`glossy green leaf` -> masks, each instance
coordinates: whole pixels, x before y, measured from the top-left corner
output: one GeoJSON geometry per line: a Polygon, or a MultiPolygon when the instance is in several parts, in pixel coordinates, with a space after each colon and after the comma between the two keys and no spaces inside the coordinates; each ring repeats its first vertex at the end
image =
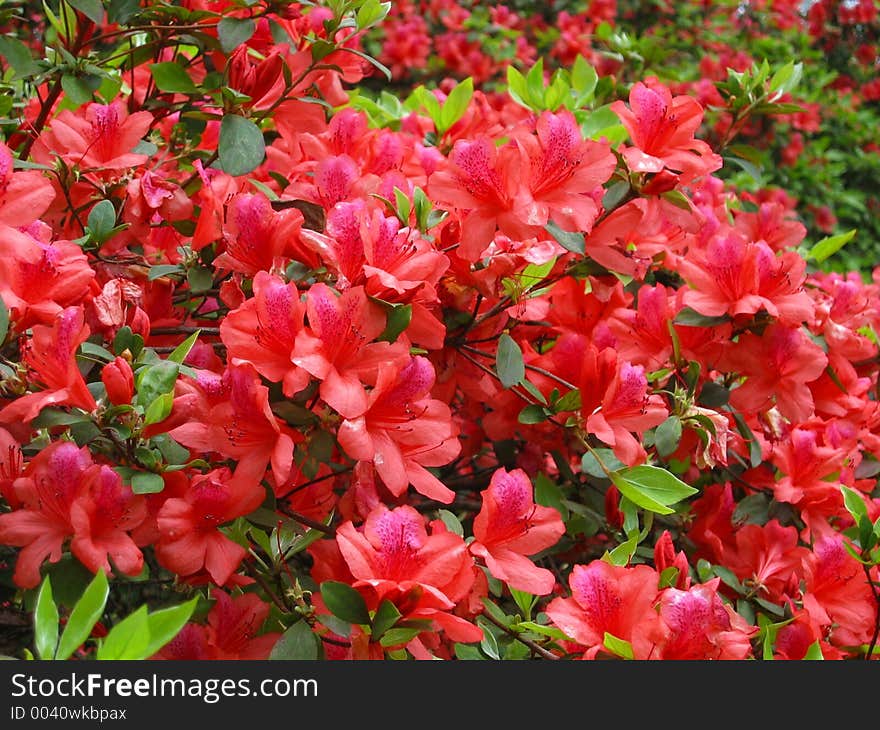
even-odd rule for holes
{"type": "Polygon", "coordinates": [[[96,654],[97,660],[141,660],[145,659],[150,640],[148,620],[148,609],[147,605],[141,605],[138,609],[116,624],[102,640],[96,654]]]}
{"type": "Polygon", "coordinates": [[[546,224],[545,229],[562,247],[571,252],[583,255],[585,254],[585,239],[583,233],[571,232],[565,231],[552,221],[550,221],[546,224]]]}
{"type": "Polygon", "coordinates": [[[253,36],[256,29],[256,24],[254,20],[250,18],[240,18],[228,16],[221,19],[217,26],[217,32],[221,48],[226,53],[230,53],[238,47],[244,44],[253,36]]]}
{"type": "Polygon", "coordinates": [[[150,494],[162,492],[165,486],[164,480],[160,474],[149,472],[143,472],[139,471],[133,475],[130,483],[133,494],[150,494]]]}
{"type": "Polygon", "coordinates": [[[149,642],[144,652],[144,659],[152,656],[170,641],[174,639],[191,617],[199,602],[199,597],[197,596],[182,604],[157,610],[150,613],[147,618],[149,633],[149,642]]]}
{"type": "Polygon", "coordinates": [[[658,454],[663,457],[669,456],[678,448],[682,434],[682,423],[680,418],[676,415],[671,415],[655,429],[654,442],[658,454]]]}
{"type": "Polygon", "coordinates": [[[46,660],[54,658],[59,636],[59,613],[53,595],[50,576],[46,576],[43,581],[38,594],[34,614],[34,643],[38,658],[46,660]]]}
{"type": "Polygon", "coordinates": [[[670,471],[647,464],[621,470],[612,474],[612,481],[621,493],[640,507],[659,514],[670,514],[675,511],[669,507],[699,491],[675,477],[670,471]]]}
{"type": "Polygon", "coordinates": [[[372,619],[372,627],[371,636],[374,641],[385,634],[385,632],[389,630],[401,619],[402,615],[395,605],[387,599],[384,599],[379,605],[372,619]]]}
{"type": "Polygon", "coordinates": [[[180,64],[173,62],[162,62],[149,65],[150,70],[157,88],[161,91],[168,93],[180,93],[184,94],[197,93],[198,89],[184,68],[180,64]]]}
{"type": "Polygon", "coordinates": [[[265,142],[262,131],[253,121],[244,117],[232,114],[227,114],[222,118],[218,146],[218,155],[220,165],[223,171],[232,176],[241,176],[251,172],[263,162],[265,155],[265,142]]]}
{"type": "Polygon", "coordinates": [[[518,344],[506,333],[502,333],[499,338],[496,356],[496,371],[504,388],[509,388],[521,382],[525,376],[525,369],[522,352],[518,344]]]}
{"type": "Polygon", "coordinates": [[[88,639],[93,628],[100,618],[104,610],[109,593],[109,586],[106,575],[103,571],[99,571],[90,583],[72,610],[61,636],[56,654],[56,660],[66,660],[88,639]]]}
{"type": "Polygon", "coordinates": [[[66,0],[71,6],[82,13],[97,25],[100,25],[104,19],[104,8],[100,0],[66,0]]]}
{"type": "Polygon", "coordinates": [[[611,653],[621,658],[630,660],[634,659],[633,647],[630,642],[619,638],[605,631],[604,635],[603,646],[611,653]]]}
{"type": "Polygon", "coordinates": [[[268,658],[272,660],[316,660],[319,656],[319,640],[305,619],[301,619],[289,627],[279,638],[273,647],[268,658]]]}
{"type": "Polygon", "coordinates": [[[353,588],[345,583],[337,581],[324,581],[319,588],[326,607],[337,617],[353,624],[369,624],[371,620],[363,597],[353,588]]]}
{"type": "Polygon", "coordinates": [[[858,229],[853,229],[846,232],[821,239],[808,252],[807,257],[819,263],[824,261],[842,248],[846,244],[855,237],[858,229]]]}

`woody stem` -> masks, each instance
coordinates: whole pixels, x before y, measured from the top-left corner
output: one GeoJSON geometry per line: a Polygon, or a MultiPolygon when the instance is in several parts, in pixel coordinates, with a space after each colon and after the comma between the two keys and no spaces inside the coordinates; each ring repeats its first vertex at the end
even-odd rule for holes
{"type": "Polygon", "coordinates": [[[514,630],[494,618],[491,614],[484,612],[482,616],[506,633],[526,646],[532,651],[549,660],[559,660],[558,656],[547,650],[531,640],[527,639],[514,630]]]}
{"type": "Polygon", "coordinates": [[[303,525],[329,535],[335,535],[335,528],[329,526],[308,517],[290,509],[284,505],[278,505],[278,509],[291,518],[303,525]]]}

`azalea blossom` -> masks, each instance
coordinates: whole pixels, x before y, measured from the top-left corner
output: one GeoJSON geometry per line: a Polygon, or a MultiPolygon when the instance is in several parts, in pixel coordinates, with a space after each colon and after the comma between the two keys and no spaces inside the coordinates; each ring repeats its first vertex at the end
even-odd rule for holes
{"type": "Polygon", "coordinates": [[[556,580],[551,571],[537,566],[528,557],[554,545],[565,532],[565,527],[557,510],[534,503],[531,483],[523,469],[508,470],[501,468],[494,472],[488,488],[483,493],[482,508],[474,519],[474,541],[469,546],[471,553],[483,559],[493,576],[517,589],[537,595],[546,595],[552,591],[556,580]]]}

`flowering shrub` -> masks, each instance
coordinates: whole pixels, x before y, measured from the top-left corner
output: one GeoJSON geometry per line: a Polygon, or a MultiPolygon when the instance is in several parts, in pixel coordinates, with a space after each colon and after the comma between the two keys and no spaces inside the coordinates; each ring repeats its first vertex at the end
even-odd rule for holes
{"type": "MultiPolygon", "coordinates": [[[[621,58],[596,57],[589,45],[615,17],[613,4],[591,3],[589,22],[561,10],[555,29],[570,43],[553,72],[503,29],[522,27],[513,9],[480,7],[525,67],[507,66],[503,87],[483,88],[492,73],[466,54],[467,77],[374,94],[370,84],[422,63],[427,22],[410,5],[348,0],[315,5],[283,2],[60,0],[36,12],[28,2],[11,6],[1,41],[6,116],[0,155],[0,552],[5,608],[33,616],[33,631],[3,650],[15,656],[91,659],[870,659],[880,653],[880,548],[878,350],[880,270],[839,272],[820,267],[853,235],[811,236],[786,192],[745,186],[729,171],[740,134],[806,112],[792,102],[804,65],[757,60],[684,87],[621,58]]],[[[467,7],[440,3],[435,16],[454,29],[469,17],[467,7]]]]}

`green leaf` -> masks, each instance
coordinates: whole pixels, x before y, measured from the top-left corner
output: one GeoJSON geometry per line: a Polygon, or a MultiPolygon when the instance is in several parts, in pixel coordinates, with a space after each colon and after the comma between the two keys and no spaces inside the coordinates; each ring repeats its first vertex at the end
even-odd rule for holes
{"type": "Polygon", "coordinates": [[[153,611],[148,616],[149,643],[144,651],[144,659],[152,656],[176,636],[190,619],[198,604],[200,598],[196,596],[187,602],[174,606],[153,611]]]}
{"type": "Polygon", "coordinates": [[[552,221],[548,221],[544,228],[562,247],[571,252],[583,255],[585,254],[585,240],[582,233],[569,232],[564,230],[552,221]]]}
{"type": "Polygon", "coordinates": [[[558,511],[565,522],[569,517],[569,509],[564,503],[564,495],[562,490],[558,484],[550,479],[544,472],[539,472],[535,480],[534,491],[534,499],[537,504],[548,507],[552,507],[558,511]]]}
{"type": "Polygon", "coordinates": [[[173,393],[179,370],[179,363],[169,360],[162,360],[138,372],[137,380],[138,404],[147,407],[160,396],[167,393],[173,393]]]}
{"type": "Polygon", "coordinates": [[[370,27],[382,21],[387,15],[391,8],[392,3],[390,1],[384,2],[379,2],[379,0],[366,0],[358,10],[356,16],[356,25],[359,31],[370,27]]]}
{"type": "Polygon", "coordinates": [[[223,171],[232,176],[240,176],[250,173],[262,163],[265,156],[265,142],[262,131],[252,120],[233,114],[228,114],[223,117],[221,123],[218,146],[218,153],[220,165],[223,171]]]}
{"type": "Polygon", "coordinates": [[[698,490],[683,482],[667,470],[648,465],[641,465],[612,473],[612,481],[621,493],[640,507],[659,514],[670,514],[675,511],[669,507],[685,498],[695,494],[698,490]]]}
{"type": "Polygon", "coordinates": [[[256,25],[254,20],[250,18],[239,18],[227,16],[221,19],[217,26],[217,32],[221,48],[225,53],[229,53],[245,43],[252,37],[256,29],[256,25]]]}
{"type": "Polygon", "coordinates": [[[382,636],[396,624],[401,619],[402,615],[395,605],[387,599],[383,599],[379,605],[372,620],[371,636],[373,641],[382,636]]]}
{"type": "Polygon", "coordinates": [[[485,660],[486,658],[479,649],[478,647],[472,645],[460,643],[455,643],[454,648],[456,659],[464,661],[471,660],[485,660]]]}
{"type": "Polygon", "coordinates": [[[34,59],[30,49],[21,41],[13,37],[0,35],[0,55],[13,70],[15,78],[23,78],[33,76],[40,72],[40,66],[34,59]]]}
{"type": "Polygon", "coordinates": [[[182,364],[194,345],[197,339],[200,334],[201,330],[198,330],[193,333],[169,354],[168,359],[179,364],[182,364]]]}
{"type": "Polygon", "coordinates": [[[616,637],[605,631],[604,636],[603,645],[608,651],[616,656],[629,660],[634,660],[633,648],[630,642],[616,637]]]}
{"type": "Polygon", "coordinates": [[[109,593],[109,587],[106,574],[99,570],[74,607],[63,630],[55,657],[58,660],[66,660],[87,640],[93,628],[100,618],[104,610],[109,593]]]}
{"type": "Polygon", "coordinates": [[[151,281],[172,274],[178,274],[182,273],[181,266],[177,264],[162,264],[150,267],[148,274],[148,280],[151,281]]]}
{"type": "Polygon", "coordinates": [[[806,257],[820,263],[824,261],[839,250],[857,234],[857,228],[846,232],[821,239],[809,251],[806,257]]]}
{"type": "Polygon", "coordinates": [[[66,0],[71,6],[82,13],[97,25],[101,25],[104,19],[104,9],[100,0],[66,0]]]}
{"type": "Polygon", "coordinates": [[[864,500],[858,492],[842,484],[841,483],[840,488],[843,494],[844,504],[857,524],[862,518],[868,518],[867,507],[864,500]]]}
{"type": "Polygon", "coordinates": [[[525,376],[525,368],[521,349],[513,339],[506,333],[502,333],[499,338],[496,356],[496,371],[504,388],[509,388],[521,382],[525,376]]]}
{"type": "Polygon", "coordinates": [[[777,71],[770,80],[768,91],[775,92],[780,96],[790,91],[798,85],[803,75],[804,67],[803,63],[796,63],[790,61],[777,71]]]}
{"type": "Polygon", "coordinates": [[[680,419],[677,415],[671,415],[656,428],[654,436],[654,443],[659,455],[665,457],[673,453],[678,447],[682,434],[682,423],[680,419]]]}
{"type": "Polygon", "coordinates": [[[705,315],[689,307],[683,307],[674,318],[674,323],[688,326],[705,327],[714,327],[731,320],[729,315],[713,316],[705,315]]]}
{"type": "Polygon", "coordinates": [[[599,459],[609,471],[616,472],[625,468],[625,465],[616,457],[611,449],[603,448],[599,448],[584,454],[582,458],[582,471],[587,474],[596,478],[607,478],[607,475],[600,464],[599,459]]]}
{"type": "Polygon", "coordinates": [[[0,345],[2,345],[6,338],[9,330],[10,316],[8,308],[2,298],[0,296],[0,345]]]}
{"type": "Polygon", "coordinates": [[[518,421],[525,425],[531,425],[541,423],[547,420],[549,416],[547,411],[543,406],[536,404],[527,404],[520,412],[518,416],[518,421]]]}
{"type": "Polygon", "coordinates": [[[824,657],[821,648],[820,640],[817,640],[809,646],[802,660],[824,660],[824,657]]]}
{"type": "Polygon", "coordinates": [[[370,617],[364,599],[355,589],[345,583],[337,581],[324,581],[319,588],[326,607],[336,616],[352,624],[370,624],[370,617]]]}
{"type": "Polygon", "coordinates": [[[180,64],[173,62],[162,62],[149,65],[150,70],[157,88],[161,91],[168,93],[181,93],[186,94],[197,93],[198,89],[186,71],[180,64]]]}
{"type": "Polygon", "coordinates": [[[116,224],[117,215],[113,203],[109,200],[102,200],[93,206],[88,216],[87,225],[93,239],[100,243],[104,242],[109,236],[116,224]]]}
{"type": "Polygon", "coordinates": [[[572,641],[573,639],[556,627],[539,624],[531,621],[523,621],[512,626],[512,629],[530,631],[554,639],[572,641]]]}
{"type": "Polygon", "coordinates": [[[449,531],[461,537],[464,537],[464,532],[463,527],[458,517],[450,511],[441,508],[438,512],[438,516],[449,531]]]}
{"type": "Polygon", "coordinates": [[[412,319],[412,304],[397,304],[387,309],[386,327],[379,336],[378,340],[394,343],[410,324],[412,319]]]}
{"type": "Polygon", "coordinates": [[[58,642],[59,628],[59,613],[53,597],[50,576],[45,576],[37,597],[36,605],[34,611],[34,641],[38,658],[46,660],[53,659],[58,642]]]}
{"type": "Polygon", "coordinates": [[[380,644],[384,647],[406,644],[425,630],[418,628],[402,628],[394,628],[387,630],[380,640],[380,644]]]}
{"type": "Polygon", "coordinates": [[[607,104],[594,110],[581,125],[581,132],[588,139],[598,140],[604,137],[612,144],[626,138],[628,133],[615,112],[607,104]]]}
{"type": "Polygon", "coordinates": [[[289,627],[275,643],[269,655],[269,660],[317,660],[319,655],[318,639],[307,622],[301,619],[289,627]]]}
{"type": "Polygon", "coordinates": [[[582,405],[582,399],[579,389],[575,389],[570,391],[556,401],[553,405],[555,411],[558,412],[575,411],[580,409],[582,405]]]}
{"type": "Polygon", "coordinates": [[[70,74],[64,74],[61,79],[61,85],[66,97],[75,104],[80,105],[93,101],[93,93],[95,89],[85,78],[70,74]]]}
{"type": "Polygon", "coordinates": [[[574,62],[571,71],[571,84],[572,88],[578,95],[578,101],[582,104],[591,99],[595,90],[598,80],[598,75],[596,71],[586,60],[582,55],[578,55],[574,62]]]}
{"type": "Polygon", "coordinates": [[[140,11],[140,4],[139,0],[110,0],[107,9],[108,18],[108,23],[124,25],[140,11]]]}
{"type": "Polygon", "coordinates": [[[142,660],[147,657],[146,652],[149,646],[150,640],[147,605],[143,605],[113,627],[101,642],[96,654],[97,660],[142,660]]]}
{"type": "Polygon", "coordinates": [[[468,77],[454,88],[448,95],[442,107],[440,114],[440,124],[437,130],[441,135],[451,128],[464,114],[473,95],[473,79],[468,77]]]}
{"type": "Polygon", "coordinates": [[[81,344],[80,349],[81,354],[109,362],[114,360],[115,355],[100,345],[89,341],[86,341],[81,344]]]}
{"type": "Polygon", "coordinates": [[[131,489],[134,494],[151,494],[163,492],[165,486],[165,482],[161,475],[151,472],[146,472],[138,471],[131,478],[131,489]]]}
{"type": "Polygon", "coordinates": [[[159,396],[148,405],[144,414],[144,425],[159,423],[167,418],[170,414],[173,408],[174,397],[172,393],[166,393],[159,396]]]}
{"type": "Polygon", "coordinates": [[[628,565],[634,555],[639,543],[639,533],[635,532],[626,540],[604,555],[603,559],[613,565],[622,567],[628,565]]]}
{"type": "Polygon", "coordinates": [[[192,267],[187,272],[187,280],[190,290],[194,293],[198,293],[206,291],[212,287],[214,283],[213,279],[214,273],[212,269],[204,267],[192,267]]]}
{"type": "Polygon", "coordinates": [[[529,99],[525,78],[513,65],[508,65],[507,70],[507,75],[508,93],[515,102],[527,108],[533,109],[529,99]]]}

